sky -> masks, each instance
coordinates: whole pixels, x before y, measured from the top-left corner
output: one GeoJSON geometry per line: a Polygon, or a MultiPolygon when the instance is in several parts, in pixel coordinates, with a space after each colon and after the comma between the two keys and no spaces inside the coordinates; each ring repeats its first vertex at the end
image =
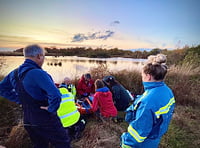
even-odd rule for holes
{"type": "Polygon", "coordinates": [[[0,0],[0,49],[3,50],[22,48],[30,44],[39,44],[46,47],[67,48],[71,47],[102,48],[109,49],[113,48],[126,49],[131,49],[146,48],[151,49],[155,48],[166,49],[174,49],[181,48],[187,45],[190,46],[196,46],[200,44],[200,0],[0,0]]]}

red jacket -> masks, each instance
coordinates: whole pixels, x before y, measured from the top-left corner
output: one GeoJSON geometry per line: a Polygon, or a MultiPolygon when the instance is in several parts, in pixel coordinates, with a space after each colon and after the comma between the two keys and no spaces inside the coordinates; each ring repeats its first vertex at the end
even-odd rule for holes
{"type": "Polygon", "coordinates": [[[82,94],[87,93],[89,96],[90,93],[94,93],[95,91],[94,82],[91,78],[90,81],[86,83],[85,80],[84,76],[82,76],[78,83],[77,88],[77,93],[80,95],[84,95],[82,94]]]}
{"type": "Polygon", "coordinates": [[[102,87],[104,88],[97,89],[95,95],[94,93],[93,105],[92,103],[93,109],[94,113],[95,112],[99,109],[102,116],[107,117],[113,117],[117,116],[117,110],[115,106],[114,105],[112,97],[112,94],[107,87],[102,87]]]}

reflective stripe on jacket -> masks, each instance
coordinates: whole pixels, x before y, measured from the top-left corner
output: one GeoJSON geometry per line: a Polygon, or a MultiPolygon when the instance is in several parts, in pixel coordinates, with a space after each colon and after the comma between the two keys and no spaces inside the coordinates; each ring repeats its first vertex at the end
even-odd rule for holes
{"type": "Polygon", "coordinates": [[[150,147],[155,148],[153,147],[158,147],[160,140],[163,135],[167,130],[173,113],[175,102],[174,96],[170,88],[163,82],[143,82],[144,88],[145,88],[145,92],[136,100],[135,100],[134,104],[129,107],[126,111],[126,115],[125,120],[129,123],[128,130],[127,132],[122,134],[121,139],[121,147],[124,148],[132,147],[141,148],[150,147]]]}
{"type": "Polygon", "coordinates": [[[60,92],[62,95],[62,100],[60,104],[60,106],[57,112],[58,115],[60,119],[62,124],[63,124],[63,127],[68,127],[73,125],[79,120],[80,116],[80,114],[75,104],[74,97],[65,87],[61,87],[60,89],[59,87],[60,92]]]}

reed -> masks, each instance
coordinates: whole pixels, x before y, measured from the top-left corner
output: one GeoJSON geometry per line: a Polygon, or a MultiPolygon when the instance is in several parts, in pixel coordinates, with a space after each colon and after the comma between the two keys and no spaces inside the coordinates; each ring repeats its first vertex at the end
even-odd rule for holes
{"type": "MultiPolygon", "coordinates": [[[[189,66],[171,66],[165,80],[167,84],[173,91],[175,95],[176,102],[176,106],[173,118],[170,125],[167,133],[163,137],[159,148],[179,148],[198,147],[200,143],[200,108],[199,110],[200,101],[199,97],[200,91],[200,75],[198,71],[198,67],[195,69],[189,66]]],[[[84,139],[89,146],[90,142],[93,146],[98,145],[103,147],[102,143],[105,143],[109,145],[109,141],[105,141],[106,138],[113,138],[112,141],[114,146],[118,146],[119,142],[120,135],[119,131],[125,131],[128,125],[124,122],[120,124],[105,127],[104,125],[98,126],[94,126],[98,124],[88,119],[88,124],[85,132],[87,136],[96,138],[95,141],[91,141],[91,139],[84,139]],[[103,130],[103,134],[99,133],[94,129],[103,130]],[[115,134],[111,136],[111,130],[115,134]],[[98,138],[94,137],[98,135],[98,138]],[[95,128],[93,129],[93,125],[95,128]]],[[[143,91],[141,80],[141,76],[139,71],[130,71],[126,70],[117,72],[110,72],[106,65],[101,65],[97,68],[91,69],[91,74],[95,77],[93,79],[102,78],[106,75],[111,75],[115,76],[117,80],[129,90],[137,94],[141,94],[143,91]]],[[[16,114],[16,110],[21,109],[13,103],[5,99],[0,98],[0,119],[1,127],[0,144],[4,144],[14,137],[11,137],[17,134],[18,130],[13,129],[9,136],[11,128],[16,126],[19,120],[20,116],[16,114]],[[9,127],[9,129],[5,128],[2,127],[9,127]],[[5,130],[5,133],[2,131],[5,130]]],[[[74,142],[81,147],[83,141],[81,140],[74,142]]],[[[78,82],[78,77],[74,81],[78,82]]],[[[29,140],[28,138],[23,140],[29,140]]],[[[26,141],[22,143],[27,143],[26,141]]],[[[20,137],[24,138],[23,136],[20,137]]]]}
{"type": "Polygon", "coordinates": [[[194,107],[198,107],[200,104],[199,96],[200,92],[200,75],[198,71],[199,67],[194,69],[192,69],[192,66],[174,66],[172,67],[171,67],[169,72],[166,78],[166,82],[173,91],[176,99],[176,103],[179,105],[190,106],[194,107]]]}

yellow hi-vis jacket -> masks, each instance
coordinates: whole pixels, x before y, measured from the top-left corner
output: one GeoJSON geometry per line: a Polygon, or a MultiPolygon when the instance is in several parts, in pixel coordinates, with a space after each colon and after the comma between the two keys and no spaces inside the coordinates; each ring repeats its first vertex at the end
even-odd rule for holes
{"type": "Polygon", "coordinates": [[[64,127],[68,127],[73,125],[79,120],[80,116],[80,114],[75,104],[74,96],[68,91],[69,90],[64,87],[60,87],[62,88],[59,88],[60,93],[62,94],[62,98],[59,109],[58,108],[57,113],[60,119],[63,126],[64,127]]]}

